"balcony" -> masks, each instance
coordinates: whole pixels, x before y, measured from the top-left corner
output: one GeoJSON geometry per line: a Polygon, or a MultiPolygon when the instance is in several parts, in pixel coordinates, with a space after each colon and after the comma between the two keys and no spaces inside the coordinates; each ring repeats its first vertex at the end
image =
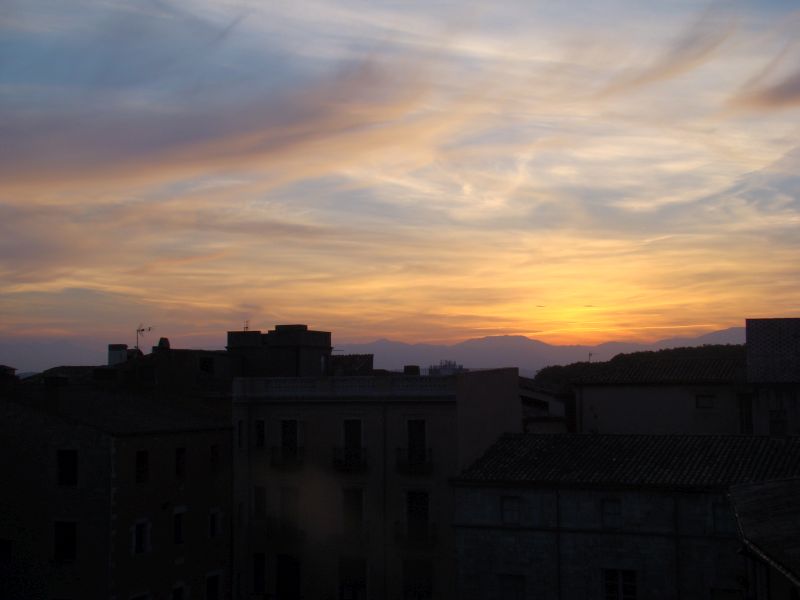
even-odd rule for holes
{"type": "Polygon", "coordinates": [[[360,447],[335,447],[333,455],[333,467],[337,470],[343,472],[364,472],[367,468],[367,457],[366,448],[360,447]]]}
{"type": "Polygon", "coordinates": [[[395,538],[398,544],[412,548],[430,548],[436,545],[438,539],[437,534],[436,525],[428,521],[412,521],[399,521],[395,523],[395,538]]]}
{"type": "Polygon", "coordinates": [[[300,468],[304,464],[305,448],[301,446],[294,447],[288,446],[271,446],[271,458],[270,462],[273,467],[279,469],[291,470],[300,468]]]}
{"type": "Polygon", "coordinates": [[[297,522],[291,519],[286,519],[274,518],[270,520],[270,533],[274,540],[280,545],[295,545],[304,542],[306,537],[306,533],[297,522]]]}
{"type": "Polygon", "coordinates": [[[415,448],[397,448],[397,471],[402,474],[409,475],[427,475],[432,473],[433,469],[431,448],[415,448]]]}
{"type": "Polygon", "coordinates": [[[360,548],[366,544],[369,540],[369,524],[365,522],[345,524],[341,532],[337,533],[335,537],[337,544],[344,546],[351,546],[360,548]]]}

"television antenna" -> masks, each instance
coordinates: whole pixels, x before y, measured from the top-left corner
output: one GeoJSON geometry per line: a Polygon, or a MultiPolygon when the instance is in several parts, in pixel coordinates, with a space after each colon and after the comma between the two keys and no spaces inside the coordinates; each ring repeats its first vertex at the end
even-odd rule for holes
{"type": "Polygon", "coordinates": [[[145,327],[140,323],[136,330],[136,343],[135,347],[138,351],[139,347],[139,339],[140,335],[143,337],[145,333],[150,332],[153,328],[149,326],[145,327]]]}
{"type": "Polygon", "coordinates": [[[249,320],[245,320],[243,329],[244,331],[248,331],[249,329],[249,320]]]}

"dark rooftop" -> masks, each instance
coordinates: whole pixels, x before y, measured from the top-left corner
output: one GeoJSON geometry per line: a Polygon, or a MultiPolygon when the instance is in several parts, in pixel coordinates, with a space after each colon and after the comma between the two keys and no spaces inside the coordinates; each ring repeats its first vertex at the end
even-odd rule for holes
{"type": "Polygon", "coordinates": [[[585,434],[506,434],[460,476],[459,481],[540,485],[616,486],[666,487],[670,488],[727,489],[730,485],[780,478],[800,476],[800,437],[786,438],[727,435],[609,435],[585,434]]]}
{"type": "Polygon", "coordinates": [[[749,549],[784,573],[795,585],[800,586],[800,477],[732,487],[730,494],[742,538],[749,549]]]}
{"type": "Polygon", "coordinates": [[[694,348],[681,348],[647,352],[640,352],[617,355],[609,361],[593,363],[583,362],[562,366],[547,367],[538,373],[535,380],[541,384],[549,383],[581,385],[680,384],[740,383],[746,382],[746,353],[744,345],[711,345],[694,348]]]}

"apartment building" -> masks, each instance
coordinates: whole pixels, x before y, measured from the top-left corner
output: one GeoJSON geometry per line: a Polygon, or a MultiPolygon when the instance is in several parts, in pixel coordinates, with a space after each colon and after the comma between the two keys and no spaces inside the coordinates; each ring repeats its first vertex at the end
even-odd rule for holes
{"type": "Polygon", "coordinates": [[[456,502],[455,524],[458,561],[458,595],[465,600],[582,600],[693,599],[794,598],[791,582],[796,583],[797,543],[792,536],[797,531],[796,482],[779,487],[771,484],[735,492],[744,539],[752,545],[743,553],[729,494],[732,486],[800,476],[800,438],[732,435],[668,435],[522,434],[504,436],[454,481],[456,502]],[[779,572],[754,571],[752,547],[763,548],[759,557],[770,556],[771,566],[782,565],[779,572]],[[764,594],[767,576],[784,595],[764,594]]]}
{"type": "Polygon", "coordinates": [[[236,513],[235,536],[243,541],[235,547],[236,598],[293,600],[301,598],[346,599],[455,598],[455,547],[452,524],[454,506],[450,479],[477,458],[502,432],[521,430],[521,411],[517,368],[456,373],[445,376],[396,375],[241,378],[234,382],[234,469],[236,513]]]}
{"type": "Polygon", "coordinates": [[[226,411],[210,411],[195,401],[180,405],[177,401],[107,386],[108,382],[82,383],[81,373],[92,375],[93,368],[71,368],[24,383],[16,397],[0,399],[0,453],[6,490],[0,496],[0,593],[4,599],[47,600],[111,599],[122,600],[222,600],[230,597],[231,527],[231,430],[226,411]]]}

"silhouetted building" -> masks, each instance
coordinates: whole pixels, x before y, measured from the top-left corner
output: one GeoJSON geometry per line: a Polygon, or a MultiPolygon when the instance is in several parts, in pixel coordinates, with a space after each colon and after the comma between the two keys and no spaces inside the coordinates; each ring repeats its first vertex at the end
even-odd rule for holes
{"type": "Polygon", "coordinates": [[[800,477],[734,486],[731,490],[730,495],[738,525],[740,536],[745,548],[744,555],[747,561],[747,598],[754,600],[797,600],[800,596],[800,477]]]}
{"type": "Polygon", "coordinates": [[[800,435],[800,318],[777,318],[773,319],[747,319],[746,324],[747,346],[747,379],[754,387],[753,402],[755,407],[754,414],[754,429],[758,432],[768,432],[773,435],[800,435]]]}
{"type": "Polygon", "coordinates": [[[522,405],[523,431],[531,433],[566,433],[574,422],[574,399],[570,389],[565,390],[560,386],[540,382],[530,378],[519,377],[520,397],[522,405]],[[569,408],[573,411],[568,415],[569,408]]]}
{"type": "Polygon", "coordinates": [[[500,598],[559,600],[609,599],[744,598],[750,575],[747,561],[741,553],[734,516],[727,493],[731,485],[800,475],[800,438],[708,435],[622,435],[578,434],[544,435],[505,435],[455,481],[459,598],[479,600],[500,598]]]}
{"type": "Polygon", "coordinates": [[[129,600],[154,600],[158,598],[229,598],[231,545],[231,430],[227,411],[192,400],[183,404],[104,385],[92,378],[93,368],[57,368],[27,384],[17,401],[0,400],[0,452],[5,490],[0,496],[0,586],[2,598],[31,600],[113,598],[129,600]]]}
{"type": "Polygon", "coordinates": [[[328,371],[328,363],[332,349],[330,332],[308,330],[307,325],[276,325],[275,329],[263,334],[258,330],[228,331],[227,351],[234,356],[241,357],[243,361],[242,376],[253,377],[311,377],[325,375],[328,371]]]}
{"type": "Polygon", "coordinates": [[[234,383],[236,538],[237,598],[260,599],[339,598],[343,599],[454,598],[455,565],[452,489],[448,480],[473,461],[504,431],[519,431],[521,420],[517,368],[467,372],[449,376],[398,375],[359,377],[241,378],[234,383]]]}

